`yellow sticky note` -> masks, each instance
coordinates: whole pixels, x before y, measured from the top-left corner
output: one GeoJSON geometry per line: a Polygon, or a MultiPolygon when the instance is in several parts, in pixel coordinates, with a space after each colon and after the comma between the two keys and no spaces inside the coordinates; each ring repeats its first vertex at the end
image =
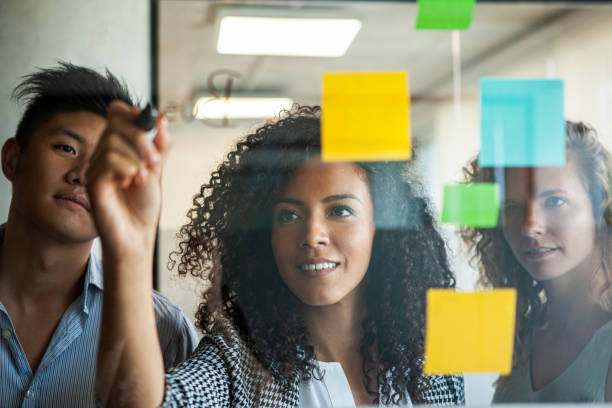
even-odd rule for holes
{"type": "Polygon", "coordinates": [[[408,77],[406,72],[390,72],[388,73],[328,73],[323,76],[321,136],[322,150],[322,160],[327,161],[368,161],[407,160],[411,158],[411,139],[409,121],[409,108],[408,77]]]}
{"type": "Polygon", "coordinates": [[[489,291],[471,292],[458,292],[453,289],[429,289],[427,295],[426,353],[424,372],[428,374],[452,374],[486,372],[498,372],[505,375],[511,373],[516,307],[516,290],[503,288],[489,291]]]}

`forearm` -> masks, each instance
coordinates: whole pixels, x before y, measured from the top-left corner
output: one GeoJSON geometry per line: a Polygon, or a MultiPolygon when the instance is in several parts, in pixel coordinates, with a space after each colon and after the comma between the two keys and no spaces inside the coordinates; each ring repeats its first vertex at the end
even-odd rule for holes
{"type": "Polygon", "coordinates": [[[157,118],[158,131],[153,141],[149,140],[145,131],[134,124],[141,110],[120,101],[113,101],[107,111],[107,126],[96,147],[85,177],[91,202],[92,215],[102,243],[104,274],[103,307],[96,384],[98,395],[103,404],[115,407],[156,407],[162,402],[164,394],[164,368],[156,328],[152,294],[152,256],[161,203],[161,178],[162,164],[171,144],[166,124],[161,117],[157,118]]]}
{"type": "Polygon", "coordinates": [[[158,407],[163,400],[165,383],[163,361],[157,333],[152,296],[151,263],[140,260],[141,264],[132,265],[114,260],[109,256],[104,256],[104,288],[101,333],[98,354],[98,367],[96,383],[98,395],[105,406],[116,407],[158,407]]]}

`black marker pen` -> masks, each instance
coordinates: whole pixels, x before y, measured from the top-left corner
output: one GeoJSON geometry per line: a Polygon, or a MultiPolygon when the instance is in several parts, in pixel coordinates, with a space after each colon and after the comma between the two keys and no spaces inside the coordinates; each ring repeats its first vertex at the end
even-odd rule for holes
{"type": "Polygon", "coordinates": [[[157,115],[157,111],[148,103],[135,120],[135,124],[147,132],[147,138],[151,141],[154,139],[157,132],[156,121],[157,115]]]}

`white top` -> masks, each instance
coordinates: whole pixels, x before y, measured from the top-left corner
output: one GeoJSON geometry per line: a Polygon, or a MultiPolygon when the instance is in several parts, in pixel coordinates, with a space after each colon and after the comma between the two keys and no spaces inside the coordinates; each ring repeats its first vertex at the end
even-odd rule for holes
{"type": "MultiPolygon", "coordinates": [[[[321,408],[356,407],[349,383],[340,363],[336,362],[327,362],[315,361],[322,373],[324,373],[322,380],[312,379],[308,381],[301,381],[299,389],[300,407],[321,408]]],[[[410,407],[412,406],[409,395],[406,393],[401,405],[410,407]]]]}

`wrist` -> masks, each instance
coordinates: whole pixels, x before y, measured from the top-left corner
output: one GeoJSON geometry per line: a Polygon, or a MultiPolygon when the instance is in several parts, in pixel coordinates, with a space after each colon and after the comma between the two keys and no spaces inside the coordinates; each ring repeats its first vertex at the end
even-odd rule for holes
{"type": "Polygon", "coordinates": [[[110,263],[119,265],[132,266],[140,265],[144,262],[148,262],[153,260],[155,244],[155,235],[151,233],[151,237],[127,237],[121,242],[113,239],[107,240],[100,236],[103,259],[110,263]]]}
{"type": "Polygon", "coordinates": [[[114,292],[131,291],[140,288],[146,291],[152,290],[153,284],[153,253],[141,253],[138,255],[129,255],[125,253],[112,253],[108,254],[103,252],[104,285],[105,291],[108,289],[114,292]]]}

